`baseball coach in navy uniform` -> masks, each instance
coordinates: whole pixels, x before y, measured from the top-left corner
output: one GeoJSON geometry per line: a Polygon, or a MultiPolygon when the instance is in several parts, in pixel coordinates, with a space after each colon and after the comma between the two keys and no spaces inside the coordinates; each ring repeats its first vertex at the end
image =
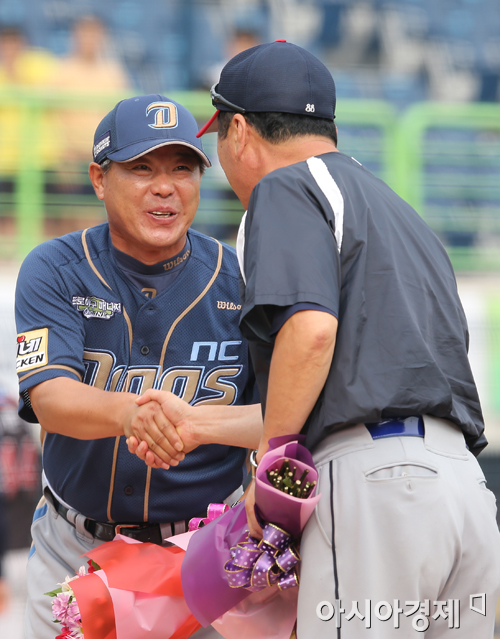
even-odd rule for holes
{"type": "MultiPolygon", "coordinates": [[[[337,151],[334,81],[325,66],[309,52],[283,40],[248,49],[227,62],[211,92],[216,114],[199,133],[218,129],[218,154],[227,178],[247,211],[240,228],[237,249],[241,273],[241,328],[248,342],[265,412],[263,433],[256,457],[258,463],[273,436],[303,432],[319,470],[320,505],[303,532],[297,639],[414,637],[425,630],[425,637],[491,639],[500,584],[500,535],[495,521],[496,505],[475,457],[486,444],[479,398],[467,358],[468,330],[448,255],[436,236],[410,206],[354,159],[337,151]]],[[[246,500],[250,531],[259,535],[251,490],[246,500]]]]}
{"type": "MultiPolygon", "coordinates": [[[[16,310],[21,417],[39,422],[46,433],[43,447],[44,497],[36,512],[32,529],[33,542],[28,565],[28,599],[25,636],[32,639],[54,639],[50,597],[43,596],[85,562],[79,557],[96,544],[111,540],[118,532],[139,540],[161,544],[163,539],[186,530],[186,521],[205,512],[209,502],[234,502],[240,494],[247,448],[259,444],[261,415],[245,342],[238,329],[238,265],[234,249],[190,229],[198,206],[201,174],[210,163],[196,135],[198,127],[194,118],[183,106],[161,95],[147,95],[123,100],[102,120],[96,131],[89,175],[98,198],[104,201],[109,222],[46,242],[32,251],[21,266],[16,293],[16,310]],[[185,444],[154,400],[139,406],[135,399],[150,388],[172,391],[171,400],[190,403],[200,420],[209,422],[210,427],[185,444]],[[155,451],[153,468],[127,450],[126,438],[132,438],[155,451]],[[170,430],[172,446],[166,450],[154,446],[170,430]]],[[[218,633],[208,628],[202,636],[218,633]]]]}

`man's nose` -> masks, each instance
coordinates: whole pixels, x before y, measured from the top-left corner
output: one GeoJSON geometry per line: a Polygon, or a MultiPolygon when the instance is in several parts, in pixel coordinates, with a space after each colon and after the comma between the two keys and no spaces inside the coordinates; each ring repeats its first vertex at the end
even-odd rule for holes
{"type": "Polygon", "coordinates": [[[154,195],[158,195],[161,197],[167,197],[173,193],[175,189],[174,185],[174,181],[171,176],[167,172],[163,171],[158,171],[154,176],[152,183],[152,190],[154,195]]]}

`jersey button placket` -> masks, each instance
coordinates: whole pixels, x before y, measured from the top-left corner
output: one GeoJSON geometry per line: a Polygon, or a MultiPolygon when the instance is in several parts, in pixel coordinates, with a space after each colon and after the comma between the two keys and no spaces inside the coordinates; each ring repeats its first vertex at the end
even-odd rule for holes
{"type": "Polygon", "coordinates": [[[132,486],[128,485],[124,488],[124,491],[125,495],[130,496],[134,493],[134,490],[132,486]]]}
{"type": "Polygon", "coordinates": [[[149,354],[150,350],[148,346],[144,345],[143,345],[140,350],[141,354],[145,356],[149,354]]]}

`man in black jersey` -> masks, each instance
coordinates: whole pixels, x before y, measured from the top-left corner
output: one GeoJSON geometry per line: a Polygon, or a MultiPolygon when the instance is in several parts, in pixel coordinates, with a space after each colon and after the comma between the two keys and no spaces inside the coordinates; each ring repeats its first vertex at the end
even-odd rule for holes
{"type": "MultiPolygon", "coordinates": [[[[334,81],[325,66],[309,52],[283,40],[245,50],[228,62],[210,93],[217,112],[199,133],[217,129],[219,161],[247,213],[240,227],[237,249],[241,275],[242,308],[240,326],[248,341],[264,408],[264,429],[256,457],[259,462],[273,436],[302,432],[318,466],[321,500],[303,535],[298,620],[298,639],[409,637],[426,630],[426,637],[492,638],[494,610],[500,587],[500,536],[495,519],[496,505],[475,457],[487,445],[479,399],[467,357],[468,330],[449,259],[439,240],[413,209],[357,161],[337,152],[334,81]]],[[[252,489],[246,498],[250,533],[259,535],[252,489]]]]}

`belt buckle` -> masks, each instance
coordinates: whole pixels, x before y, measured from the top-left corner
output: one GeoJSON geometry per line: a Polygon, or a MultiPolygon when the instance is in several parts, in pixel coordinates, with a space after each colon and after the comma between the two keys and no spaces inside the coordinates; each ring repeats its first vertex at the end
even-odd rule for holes
{"type": "Polygon", "coordinates": [[[139,528],[141,527],[136,524],[117,524],[119,525],[115,525],[115,535],[122,534],[121,531],[122,528],[139,528]]]}

